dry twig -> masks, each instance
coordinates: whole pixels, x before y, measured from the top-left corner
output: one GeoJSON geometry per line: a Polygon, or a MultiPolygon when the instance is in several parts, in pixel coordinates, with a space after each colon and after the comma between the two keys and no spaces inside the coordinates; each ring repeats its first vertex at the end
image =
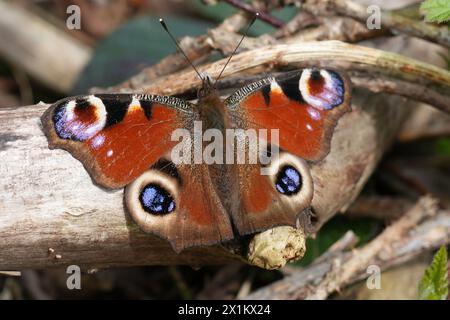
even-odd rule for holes
{"type": "MultiPolygon", "coordinates": [[[[378,93],[382,89],[395,94],[410,97],[429,104],[445,112],[450,113],[450,72],[438,67],[434,66],[400,55],[376,49],[333,41],[324,41],[298,44],[272,45],[248,51],[235,56],[229,64],[223,75],[227,77],[237,74],[255,74],[263,70],[267,72],[274,69],[297,68],[308,66],[335,68],[351,71],[357,75],[355,79],[355,84],[378,93]],[[378,80],[382,76],[385,80],[378,80]]],[[[180,94],[201,86],[201,82],[193,70],[182,75],[177,73],[162,79],[154,81],[151,85],[142,86],[138,91],[156,94],[171,95],[180,94]],[[178,87],[174,85],[167,87],[166,82],[175,83],[175,79],[180,79],[182,76],[183,80],[178,87]]],[[[217,77],[227,59],[224,59],[214,64],[198,67],[199,71],[209,73],[212,77],[217,77]]],[[[113,89],[130,90],[127,82],[113,89]]]]}
{"type": "MultiPolygon", "coordinates": [[[[436,25],[414,20],[400,15],[390,11],[380,10],[381,16],[381,24],[382,28],[402,33],[411,36],[416,37],[434,42],[450,48],[450,30],[445,26],[440,27],[436,25]]],[[[353,18],[365,24],[369,17],[366,6],[350,0],[304,0],[301,8],[318,16],[326,16],[339,14],[344,16],[353,18]]]]}
{"type": "Polygon", "coordinates": [[[354,251],[349,259],[344,263],[330,272],[319,286],[317,286],[314,293],[306,298],[311,299],[326,299],[331,293],[348,284],[354,275],[365,270],[376,257],[384,251],[389,251],[391,246],[402,238],[421,221],[425,218],[435,215],[437,212],[437,204],[435,200],[428,197],[424,197],[419,200],[415,206],[406,213],[397,221],[387,228],[374,240],[362,248],[354,251]]]}
{"type": "MultiPolygon", "coordinates": [[[[366,268],[370,265],[376,264],[383,270],[412,259],[429,250],[437,248],[450,242],[450,211],[439,210],[436,205],[436,201],[429,197],[423,197],[398,220],[388,227],[378,236],[368,244],[351,252],[342,251],[332,254],[326,253],[312,265],[284,279],[254,292],[245,298],[250,299],[325,299],[332,293],[358,280],[367,275],[366,268]]],[[[346,235],[341,241],[342,242],[350,236],[346,235]]],[[[335,245],[342,248],[346,246],[335,245]]]]}

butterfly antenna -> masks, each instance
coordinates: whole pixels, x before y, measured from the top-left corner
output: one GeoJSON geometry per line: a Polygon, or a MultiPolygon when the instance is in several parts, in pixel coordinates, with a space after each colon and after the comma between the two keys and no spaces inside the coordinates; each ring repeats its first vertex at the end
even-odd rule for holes
{"type": "Polygon", "coordinates": [[[165,22],[161,17],[159,20],[159,21],[162,26],[164,29],[168,34],[175,44],[178,50],[185,58],[191,66],[195,71],[201,80],[203,81],[202,77],[201,75],[192,62],[188,57],[184,51],[182,49],[175,38],[169,30],[165,22]]]}
{"type": "Polygon", "coordinates": [[[219,75],[214,83],[213,87],[215,88],[216,85],[230,61],[233,56],[236,52],[237,50],[240,46],[244,39],[247,35],[249,30],[260,14],[258,13],[255,14],[255,15],[248,25],[242,37],[232,53],[229,57],[227,61],[219,74],[219,75]]]}

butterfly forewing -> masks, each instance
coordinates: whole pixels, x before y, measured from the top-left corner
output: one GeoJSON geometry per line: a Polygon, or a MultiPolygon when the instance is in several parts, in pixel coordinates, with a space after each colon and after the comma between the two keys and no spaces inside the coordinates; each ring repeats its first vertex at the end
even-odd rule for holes
{"type": "Polygon", "coordinates": [[[62,100],[51,106],[42,117],[42,122],[49,141],[50,147],[66,149],[75,157],[80,160],[97,183],[108,188],[119,188],[126,185],[138,177],[162,156],[171,150],[176,143],[170,139],[173,130],[185,127],[189,117],[189,111],[177,107],[181,105],[187,109],[188,103],[175,98],[166,101],[150,96],[122,94],[118,95],[103,94],[75,97],[62,100]]]}

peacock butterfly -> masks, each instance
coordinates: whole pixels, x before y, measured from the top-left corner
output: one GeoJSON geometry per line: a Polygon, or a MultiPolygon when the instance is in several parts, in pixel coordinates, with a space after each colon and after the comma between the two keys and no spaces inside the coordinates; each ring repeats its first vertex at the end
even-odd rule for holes
{"type": "MultiPolygon", "coordinates": [[[[152,233],[170,241],[176,252],[192,246],[210,245],[227,241],[238,235],[245,235],[282,225],[295,226],[299,215],[309,208],[313,194],[313,185],[308,163],[320,161],[327,155],[333,130],[339,118],[350,109],[350,87],[347,78],[335,71],[320,69],[302,69],[277,77],[269,77],[247,85],[224,100],[220,98],[209,77],[202,77],[203,84],[196,104],[174,97],[139,94],[99,94],[66,98],[55,103],[44,113],[41,120],[51,148],[63,148],[82,162],[94,181],[101,186],[110,189],[125,188],[125,206],[137,224],[146,232],[152,233]],[[203,124],[203,132],[212,128],[221,134],[230,129],[249,130],[278,130],[279,157],[269,163],[208,163],[195,161],[187,162],[173,161],[173,150],[180,142],[173,139],[173,132],[181,128],[193,134],[196,121],[203,124]],[[261,167],[270,167],[269,174],[261,174],[261,167]]],[[[229,150],[231,141],[223,140],[223,150],[229,150]]],[[[203,151],[209,146],[202,139],[200,147],[203,151]]],[[[247,151],[253,147],[248,142],[243,144],[247,151]]],[[[272,141],[269,136],[266,140],[268,146],[272,141]]],[[[194,136],[190,143],[199,142],[194,136]]]]}
{"type": "MultiPolygon", "coordinates": [[[[308,163],[322,160],[329,152],[332,134],[339,118],[350,109],[350,86],[347,78],[335,71],[322,69],[306,69],[290,72],[278,77],[268,77],[245,86],[223,101],[209,76],[201,75],[191,63],[203,82],[195,104],[175,97],[141,94],[99,94],[66,98],[55,103],[46,110],[41,119],[50,148],[63,148],[82,162],[94,181],[101,186],[110,189],[124,188],[125,207],[141,229],[169,240],[175,251],[179,252],[188,247],[217,244],[234,238],[283,225],[296,226],[299,215],[309,210],[313,195],[313,183],[308,163]]],[[[159,21],[189,62],[162,19],[159,21]]],[[[256,14],[239,44],[256,18],[256,14]]]]}

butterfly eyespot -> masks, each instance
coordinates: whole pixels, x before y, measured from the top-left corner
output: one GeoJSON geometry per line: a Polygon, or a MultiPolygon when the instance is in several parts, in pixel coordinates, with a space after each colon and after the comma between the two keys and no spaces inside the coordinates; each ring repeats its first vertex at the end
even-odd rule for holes
{"type": "Polygon", "coordinates": [[[275,183],[275,187],[278,192],[284,195],[290,196],[296,194],[301,190],[302,186],[302,177],[299,171],[290,165],[287,165],[282,167],[276,176],[275,183]]]}
{"type": "Polygon", "coordinates": [[[145,186],[142,190],[139,197],[140,202],[143,209],[148,212],[152,214],[161,215],[170,213],[175,210],[175,200],[167,190],[155,183],[152,183],[145,186]]]}
{"type": "Polygon", "coordinates": [[[181,182],[181,180],[175,168],[170,168],[169,162],[163,162],[162,167],[158,167],[154,166],[145,172],[125,188],[125,204],[128,212],[140,228],[149,233],[155,226],[163,221],[171,220],[178,216],[177,211],[179,208],[180,200],[178,188],[181,182]]]}
{"type": "Polygon", "coordinates": [[[281,152],[273,158],[265,171],[268,175],[274,190],[276,192],[281,195],[280,196],[281,201],[292,204],[296,206],[305,208],[310,204],[313,197],[314,188],[309,166],[306,161],[287,152],[281,152]]]}
{"type": "Polygon", "coordinates": [[[305,101],[312,106],[320,110],[330,110],[344,102],[345,89],[344,88],[344,82],[340,75],[335,72],[327,70],[305,69],[302,73],[299,82],[299,89],[304,100],[305,101]]]}
{"type": "Polygon", "coordinates": [[[86,98],[79,98],[75,100],[66,101],[60,104],[55,110],[53,117],[54,126],[56,132],[60,138],[78,141],[84,141],[92,137],[100,131],[105,125],[107,116],[105,107],[100,99],[94,96],[90,96],[86,98]]]}

